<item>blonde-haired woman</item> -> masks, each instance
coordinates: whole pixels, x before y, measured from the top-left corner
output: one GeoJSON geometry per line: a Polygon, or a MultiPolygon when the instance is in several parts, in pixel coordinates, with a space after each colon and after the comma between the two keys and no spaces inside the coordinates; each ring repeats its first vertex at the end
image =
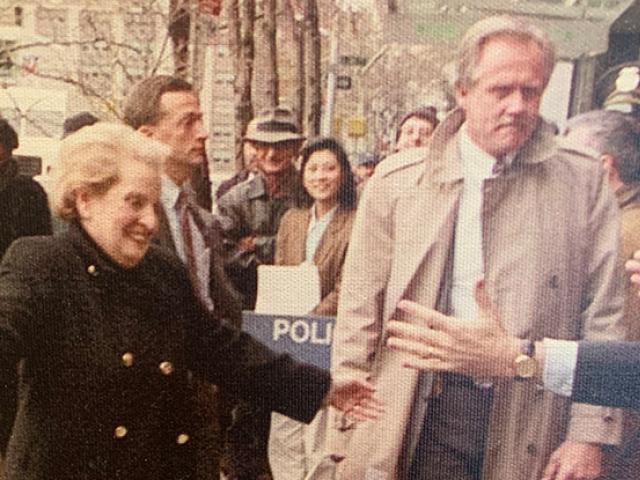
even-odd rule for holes
{"type": "MultiPolygon", "coordinates": [[[[67,233],[53,237],[33,237],[19,240],[10,247],[0,267],[0,372],[10,375],[19,359],[24,361],[18,409],[7,452],[6,480],[77,479],[192,480],[195,467],[196,423],[185,388],[190,371],[238,395],[300,419],[311,420],[329,386],[329,376],[310,367],[298,365],[286,357],[278,357],[245,336],[224,326],[200,306],[180,261],[149,244],[158,226],[156,215],[160,185],[160,169],[166,148],[124,126],[98,123],[63,139],[52,201],[54,212],[71,223],[67,233]]],[[[346,408],[370,393],[363,384],[339,389],[332,399],[346,408]]]]}

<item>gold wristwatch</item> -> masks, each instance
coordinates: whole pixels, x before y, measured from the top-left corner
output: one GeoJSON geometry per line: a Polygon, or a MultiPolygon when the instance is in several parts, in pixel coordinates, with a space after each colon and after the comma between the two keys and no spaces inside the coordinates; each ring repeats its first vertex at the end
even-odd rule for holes
{"type": "Polygon", "coordinates": [[[535,358],[535,342],[526,339],[521,341],[520,346],[520,354],[515,358],[514,362],[515,380],[524,380],[533,378],[536,374],[538,368],[538,364],[535,358]]]}

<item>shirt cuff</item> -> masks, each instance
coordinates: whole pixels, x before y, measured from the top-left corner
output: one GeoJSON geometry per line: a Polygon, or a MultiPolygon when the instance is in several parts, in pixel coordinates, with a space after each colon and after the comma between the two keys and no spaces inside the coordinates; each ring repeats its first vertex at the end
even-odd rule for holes
{"type": "Polygon", "coordinates": [[[543,343],[545,360],[544,361],[543,382],[546,389],[563,396],[571,397],[578,352],[578,341],[557,340],[544,338],[543,343]]]}

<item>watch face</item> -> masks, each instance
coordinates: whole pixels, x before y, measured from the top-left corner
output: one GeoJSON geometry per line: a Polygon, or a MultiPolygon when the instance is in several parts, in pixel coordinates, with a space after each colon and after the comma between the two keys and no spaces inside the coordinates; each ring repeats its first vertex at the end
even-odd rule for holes
{"type": "Polygon", "coordinates": [[[537,363],[535,359],[529,356],[525,355],[520,355],[515,359],[515,364],[516,376],[520,378],[531,378],[535,375],[537,368],[537,363]]]}

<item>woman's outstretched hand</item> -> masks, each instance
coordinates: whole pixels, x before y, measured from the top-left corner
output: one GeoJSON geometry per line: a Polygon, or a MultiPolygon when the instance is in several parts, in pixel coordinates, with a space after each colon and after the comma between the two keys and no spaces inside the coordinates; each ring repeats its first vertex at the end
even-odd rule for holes
{"type": "Polygon", "coordinates": [[[349,417],[356,421],[375,420],[384,412],[384,405],[374,397],[376,389],[370,382],[363,380],[356,379],[352,380],[333,382],[327,400],[329,404],[349,415],[349,417]]]}

